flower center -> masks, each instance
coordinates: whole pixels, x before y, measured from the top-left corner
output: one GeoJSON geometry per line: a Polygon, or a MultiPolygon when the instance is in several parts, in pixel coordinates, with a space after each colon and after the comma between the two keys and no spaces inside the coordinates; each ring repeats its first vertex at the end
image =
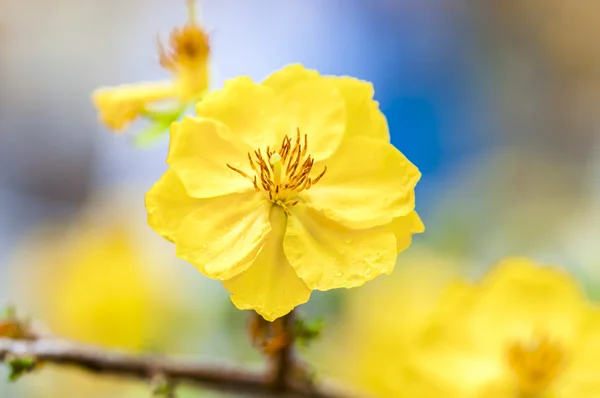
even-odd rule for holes
{"type": "Polygon", "coordinates": [[[165,49],[159,39],[158,47],[160,64],[165,68],[171,70],[176,70],[181,67],[188,68],[194,68],[205,63],[210,52],[210,48],[207,34],[197,25],[195,19],[194,0],[188,0],[188,24],[181,28],[175,28],[171,33],[169,39],[169,47],[165,49]]]}
{"type": "Polygon", "coordinates": [[[552,342],[547,337],[534,339],[527,344],[518,342],[510,346],[508,350],[508,364],[516,378],[519,397],[535,398],[541,395],[557,377],[563,367],[565,356],[563,349],[558,345],[552,342]]]}
{"type": "Polygon", "coordinates": [[[263,191],[270,201],[282,207],[287,215],[291,215],[289,207],[296,205],[299,200],[295,198],[299,192],[306,190],[317,183],[323,176],[327,170],[326,165],[322,172],[314,178],[310,176],[314,163],[314,158],[307,153],[308,145],[306,133],[301,140],[300,130],[298,128],[295,142],[286,134],[278,150],[271,149],[268,145],[264,152],[259,148],[252,153],[248,153],[248,160],[254,173],[253,177],[239,169],[227,164],[229,168],[252,181],[254,187],[257,192],[263,191]]]}

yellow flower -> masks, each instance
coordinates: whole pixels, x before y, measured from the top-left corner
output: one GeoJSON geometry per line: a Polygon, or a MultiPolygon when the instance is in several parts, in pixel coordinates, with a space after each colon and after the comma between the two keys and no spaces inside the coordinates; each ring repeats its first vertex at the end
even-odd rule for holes
{"type": "Polygon", "coordinates": [[[386,120],[373,99],[372,84],[347,77],[324,77],[299,65],[292,65],[272,74],[261,85],[244,76],[227,81],[223,90],[208,95],[197,106],[197,117],[187,117],[171,126],[171,141],[167,162],[170,168],[148,193],[146,199],[150,225],[160,234],[175,243],[177,255],[193,264],[206,276],[223,281],[238,309],[254,309],[268,320],[277,319],[308,300],[311,291],[358,286],[379,275],[393,271],[397,253],[409,246],[411,234],[424,230],[414,208],[414,187],[420,177],[419,171],[390,143],[386,120]]]}
{"type": "Polygon", "coordinates": [[[422,337],[419,350],[423,351],[415,365],[427,382],[439,386],[446,396],[488,398],[527,398],[596,397],[600,395],[600,380],[597,373],[600,368],[600,310],[587,302],[578,285],[570,276],[557,269],[542,266],[523,258],[511,258],[502,262],[478,285],[459,284],[450,288],[439,309],[439,317],[422,337]]]}
{"type": "MultiPolygon", "coordinates": [[[[12,258],[7,277],[1,280],[3,290],[21,313],[41,323],[57,336],[126,351],[189,352],[191,339],[195,342],[202,338],[203,308],[187,286],[185,277],[170,270],[169,255],[160,247],[161,240],[143,227],[143,219],[131,211],[132,205],[129,199],[137,189],[115,190],[103,187],[102,195],[94,195],[75,219],[55,219],[35,227],[19,245],[12,258]],[[191,321],[187,316],[193,312],[195,321],[191,321]]],[[[118,397],[144,397],[148,395],[148,387],[115,379],[99,378],[76,369],[46,367],[37,377],[27,378],[17,385],[23,397],[78,397],[95,398],[118,397]]]]}
{"type": "Polygon", "coordinates": [[[132,350],[164,348],[169,343],[168,336],[172,333],[165,319],[176,315],[174,301],[180,297],[172,292],[172,288],[180,280],[171,273],[166,274],[160,270],[164,264],[157,257],[157,250],[151,255],[137,246],[136,236],[126,224],[115,221],[98,220],[96,214],[92,214],[91,222],[79,220],[69,226],[72,232],[65,233],[65,225],[54,224],[44,225],[23,242],[21,253],[14,258],[20,262],[14,269],[15,286],[13,290],[14,300],[24,312],[33,316],[48,327],[54,334],[67,338],[108,347],[132,350]]]}
{"type": "Polygon", "coordinates": [[[423,380],[411,367],[411,359],[418,354],[416,344],[429,326],[439,300],[449,282],[459,275],[459,269],[454,262],[435,253],[416,248],[399,256],[398,265],[392,277],[378,280],[362,289],[350,293],[343,313],[342,321],[335,325],[336,329],[326,332],[323,341],[318,341],[313,362],[319,364],[318,368],[324,375],[335,378],[357,390],[379,397],[399,398],[432,397],[445,397],[444,391],[423,380]]]}
{"type": "Polygon", "coordinates": [[[200,28],[195,19],[194,0],[188,0],[188,7],[189,22],[181,28],[175,28],[170,35],[168,48],[164,48],[163,44],[159,41],[158,48],[160,64],[173,75],[173,80],[164,82],[145,82],[112,87],[105,87],[97,89],[92,96],[93,101],[99,113],[99,120],[109,128],[116,131],[126,130],[129,125],[140,116],[145,116],[163,126],[166,118],[168,122],[176,120],[185,109],[200,98],[208,88],[208,64],[210,49],[207,34],[200,28]],[[169,100],[177,103],[177,107],[172,112],[161,112],[150,107],[163,100],[169,100]]]}

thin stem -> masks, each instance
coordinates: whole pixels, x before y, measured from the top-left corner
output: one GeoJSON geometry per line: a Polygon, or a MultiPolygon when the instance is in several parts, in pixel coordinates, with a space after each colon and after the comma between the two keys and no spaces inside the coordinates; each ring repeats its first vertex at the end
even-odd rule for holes
{"type": "Polygon", "coordinates": [[[274,396],[294,398],[345,398],[353,396],[341,392],[336,388],[296,386],[288,382],[291,353],[291,346],[280,352],[278,362],[275,385],[271,375],[238,368],[218,366],[220,365],[188,362],[161,357],[147,356],[138,356],[58,339],[44,337],[37,340],[22,340],[0,339],[0,360],[10,357],[32,357],[41,362],[75,367],[92,373],[137,379],[149,382],[159,374],[171,383],[193,385],[213,390],[256,396],[274,396]]]}
{"type": "Polygon", "coordinates": [[[279,320],[281,323],[281,328],[280,332],[283,333],[284,343],[278,351],[271,356],[271,361],[273,369],[273,389],[276,391],[284,391],[290,386],[290,379],[294,371],[295,362],[294,361],[294,334],[293,330],[294,320],[294,314],[292,312],[279,320]]]}

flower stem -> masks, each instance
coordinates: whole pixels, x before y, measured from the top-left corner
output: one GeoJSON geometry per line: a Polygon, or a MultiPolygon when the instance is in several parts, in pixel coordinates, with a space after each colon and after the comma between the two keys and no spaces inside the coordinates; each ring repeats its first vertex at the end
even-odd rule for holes
{"type": "Polygon", "coordinates": [[[284,343],[270,358],[273,371],[273,389],[276,391],[284,391],[288,390],[290,383],[290,379],[294,372],[294,325],[294,316],[293,311],[279,320],[278,320],[281,324],[281,331],[284,343]]]}

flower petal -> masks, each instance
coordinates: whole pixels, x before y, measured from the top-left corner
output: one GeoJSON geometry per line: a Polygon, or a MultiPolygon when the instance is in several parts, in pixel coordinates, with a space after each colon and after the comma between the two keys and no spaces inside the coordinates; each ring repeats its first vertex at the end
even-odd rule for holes
{"type": "Polygon", "coordinates": [[[396,218],[390,223],[390,227],[397,239],[397,251],[399,253],[407,249],[410,245],[412,241],[412,235],[418,233],[424,232],[425,228],[419,216],[416,211],[411,211],[408,215],[396,218]]]}
{"type": "Polygon", "coordinates": [[[531,338],[531,334],[542,330],[552,333],[551,339],[558,339],[565,345],[572,343],[585,311],[586,306],[583,294],[576,281],[569,275],[557,269],[540,265],[526,258],[507,258],[494,267],[481,283],[476,308],[469,314],[475,322],[471,325],[476,328],[477,335],[489,342],[497,335],[500,340],[508,338],[527,340],[531,338]],[[484,326],[492,329],[491,333],[478,329],[484,326]]]}
{"type": "Polygon", "coordinates": [[[373,100],[374,92],[373,85],[369,82],[345,76],[340,77],[332,76],[327,79],[332,81],[342,95],[346,103],[346,136],[359,136],[381,139],[387,142],[390,142],[389,128],[385,117],[379,108],[378,102],[373,100]]]}
{"type": "Polygon", "coordinates": [[[564,385],[564,396],[575,397],[594,397],[600,389],[600,381],[597,376],[598,372],[598,358],[600,358],[600,309],[596,306],[591,306],[587,311],[585,319],[581,326],[579,334],[576,339],[572,352],[569,358],[569,366],[565,370],[564,379],[569,381],[568,385],[564,385]]]}
{"type": "Polygon", "coordinates": [[[193,198],[188,195],[180,179],[172,169],[168,169],[157,183],[155,183],[145,196],[145,202],[148,215],[148,223],[156,232],[168,240],[173,241],[174,235],[179,228],[183,220],[190,214],[202,205],[202,199],[193,198]]]}
{"type": "Polygon", "coordinates": [[[311,291],[297,275],[284,254],[282,244],[285,228],[285,214],[279,206],[273,206],[271,210],[271,222],[272,230],[263,247],[251,266],[244,272],[229,280],[223,281],[225,288],[232,293],[231,300],[238,309],[253,309],[267,320],[272,321],[287,314],[295,307],[308,301],[311,291]]]}
{"type": "Polygon", "coordinates": [[[262,84],[270,87],[277,93],[281,93],[295,85],[308,79],[320,76],[316,70],[306,69],[302,64],[290,64],[268,76],[263,82],[262,84]]]}
{"type": "Polygon", "coordinates": [[[494,267],[479,284],[455,284],[447,297],[440,301],[437,329],[444,332],[436,337],[438,344],[449,347],[462,347],[463,352],[468,349],[470,355],[476,352],[482,355],[494,356],[500,361],[497,355],[498,348],[515,342],[526,343],[536,338],[545,337],[557,342],[562,346],[568,348],[578,340],[578,334],[586,313],[587,307],[581,291],[575,280],[565,273],[557,269],[540,265],[526,258],[507,258],[494,267]]]}
{"type": "MultiPolygon", "coordinates": [[[[346,108],[346,134],[356,136],[366,136],[383,139],[389,142],[390,137],[386,118],[380,110],[378,102],[373,100],[374,92],[373,85],[368,82],[345,76],[324,76],[324,80],[328,80],[334,85],[345,100],[346,108]]],[[[300,64],[291,64],[280,70],[273,73],[263,81],[263,85],[271,86],[278,95],[298,84],[303,83],[308,80],[320,77],[317,71],[306,68],[300,64]]]]}
{"type": "Polygon", "coordinates": [[[245,141],[253,149],[279,144],[276,133],[277,120],[280,114],[273,90],[269,87],[254,83],[249,77],[237,77],[226,82],[223,89],[209,94],[196,105],[196,112],[198,116],[216,120],[226,125],[237,139],[245,141]]]}
{"type": "Polygon", "coordinates": [[[123,85],[115,87],[106,87],[95,90],[92,95],[92,100],[99,113],[99,118],[102,123],[112,130],[120,131],[126,129],[131,122],[138,117],[140,112],[144,109],[145,105],[152,102],[166,99],[175,96],[176,90],[171,82],[147,82],[133,84],[123,85]]]}
{"type": "Polygon", "coordinates": [[[337,222],[326,217],[321,213],[305,206],[293,207],[292,214],[288,219],[287,229],[283,244],[285,254],[300,278],[302,278],[309,288],[315,290],[326,290],[343,287],[347,288],[359,286],[381,274],[392,272],[396,261],[397,251],[396,238],[389,228],[384,227],[359,230],[349,229],[337,222]]]}
{"type": "Polygon", "coordinates": [[[202,200],[197,210],[185,218],[175,236],[176,250],[177,256],[193,264],[206,276],[215,279],[229,279],[246,270],[255,259],[271,229],[269,221],[269,210],[272,205],[261,193],[251,191],[202,200]]]}
{"type": "Polygon", "coordinates": [[[229,168],[228,164],[250,174],[251,170],[247,160],[247,154],[250,149],[240,142],[232,143],[231,133],[226,126],[215,121],[187,116],[180,122],[171,124],[171,139],[167,162],[179,176],[189,195],[198,198],[214,197],[242,191],[254,190],[252,181],[229,168]]]}
{"type": "Polygon", "coordinates": [[[414,209],[414,188],[420,177],[420,172],[404,155],[389,143],[382,140],[364,137],[346,137],[334,155],[325,161],[315,163],[314,170],[321,171],[326,165],[327,171],[321,180],[308,190],[301,193],[302,199],[310,206],[322,212],[329,218],[352,228],[368,228],[389,223],[395,218],[407,215],[414,209]]]}
{"type": "Polygon", "coordinates": [[[285,134],[295,137],[297,129],[308,137],[308,153],[316,160],[326,159],[336,150],[344,135],[346,119],[346,105],[344,100],[337,88],[330,80],[322,78],[307,78],[281,92],[276,93],[280,102],[281,111],[279,132],[282,139],[285,134]]]}

